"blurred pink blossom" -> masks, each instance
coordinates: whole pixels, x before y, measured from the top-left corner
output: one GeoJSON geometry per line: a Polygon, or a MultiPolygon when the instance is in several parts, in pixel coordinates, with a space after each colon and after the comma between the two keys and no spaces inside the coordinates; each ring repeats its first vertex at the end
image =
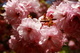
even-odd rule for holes
{"type": "Polygon", "coordinates": [[[39,31],[41,26],[41,24],[37,19],[25,18],[24,18],[19,26],[18,25],[17,31],[13,31],[17,33],[16,34],[11,36],[11,39],[9,41],[10,48],[11,48],[18,53],[43,53],[44,50],[40,47],[38,43],[41,35],[39,31]]]}
{"type": "Polygon", "coordinates": [[[11,48],[18,53],[24,53],[22,52],[27,53],[27,52],[30,53],[42,53],[51,52],[55,52],[59,51],[62,47],[63,43],[63,36],[60,30],[55,26],[51,26],[49,27],[44,25],[43,27],[39,20],[35,19],[28,18],[24,18],[23,20],[22,18],[22,21],[20,25],[18,26],[16,34],[11,36],[11,39],[9,41],[10,48],[11,48]],[[58,49],[57,47],[58,45],[58,49]]]}
{"type": "MultiPolygon", "coordinates": [[[[66,38],[67,36],[68,40],[75,40],[77,41],[73,41],[77,44],[75,44],[77,49],[79,49],[79,46],[80,42],[79,44],[80,40],[80,35],[79,37],[80,33],[80,26],[79,28],[80,24],[80,2],[66,1],[68,2],[62,2],[57,6],[53,9],[53,12],[55,13],[51,14],[55,17],[54,18],[58,19],[56,20],[57,22],[56,23],[61,30],[63,30],[64,33],[66,33],[66,38]],[[77,42],[78,43],[76,43],[76,42],[77,42]]],[[[52,7],[54,7],[53,5],[52,7]]]]}
{"type": "Polygon", "coordinates": [[[26,0],[9,0],[6,5],[4,5],[6,12],[6,17],[5,18],[7,22],[13,26],[13,28],[17,28],[17,25],[18,27],[22,19],[28,16],[31,12],[38,13],[40,5],[38,1],[36,0],[28,0],[30,1],[26,0]],[[35,4],[34,5],[34,3],[35,3],[35,4]]]}
{"type": "Polygon", "coordinates": [[[47,27],[49,26],[43,26],[41,30],[41,34],[42,34],[39,44],[44,48],[45,48],[46,53],[51,52],[56,52],[60,50],[62,47],[63,43],[62,39],[63,41],[63,36],[61,32],[57,27],[53,25],[54,26],[47,27]]]}

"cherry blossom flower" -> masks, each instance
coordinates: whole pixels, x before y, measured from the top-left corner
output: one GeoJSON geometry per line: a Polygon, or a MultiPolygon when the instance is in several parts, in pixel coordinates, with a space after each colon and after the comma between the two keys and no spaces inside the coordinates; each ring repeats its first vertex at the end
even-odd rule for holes
{"type": "Polygon", "coordinates": [[[43,53],[52,52],[56,52],[60,50],[63,44],[63,36],[60,30],[55,26],[51,26],[49,27],[44,25],[43,27],[39,20],[35,19],[28,18],[24,18],[23,20],[22,18],[22,21],[20,25],[19,25],[15,34],[16,35],[12,35],[10,40],[9,41],[10,48],[11,48],[18,53],[24,53],[22,52],[27,53],[27,52],[30,53],[43,53]],[[58,49],[57,47],[58,45],[58,49]],[[48,47],[45,47],[46,46],[48,47]]]}
{"type": "MultiPolygon", "coordinates": [[[[58,5],[56,10],[60,13],[60,15],[62,15],[62,17],[59,18],[58,20],[58,24],[57,24],[60,27],[61,30],[63,30],[65,34],[66,33],[67,35],[66,35],[68,39],[68,40],[76,40],[76,41],[74,41],[76,43],[75,45],[76,45],[76,48],[79,49],[79,45],[80,43],[76,43],[76,42],[79,42],[80,41],[80,39],[79,40],[80,36],[79,35],[80,35],[80,27],[79,26],[80,26],[80,18],[79,17],[80,17],[80,2],[72,2],[72,1],[63,2],[58,5]],[[65,7],[66,6],[66,7],[65,7]],[[62,7],[62,8],[61,7],[62,7]],[[61,8],[61,9],[60,9],[61,8]]],[[[58,16],[57,14],[56,14],[58,16]]],[[[54,16],[55,17],[55,16],[54,16]]]]}
{"type": "Polygon", "coordinates": [[[6,5],[4,5],[6,12],[6,18],[5,16],[6,21],[12,25],[13,25],[13,28],[17,28],[19,25],[22,19],[26,17],[31,13],[34,12],[34,13],[38,13],[38,10],[40,5],[38,1],[36,0],[28,0],[30,1],[26,0],[9,0],[6,5]],[[35,3],[35,4],[34,5],[34,3],[35,3]]]}
{"type": "Polygon", "coordinates": [[[41,26],[41,24],[37,19],[25,18],[24,18],[19,26],[18,25],[17,31],[14,31],[15,34],[11,36],[11,39],[9,41],[10,48],[12,48],[15,52],[20,53],[44,53],[44,50],[40,47],[38,43],[41,35],[39,31],[41,26]]]}
{"type": "Polygon", "coordinates": [[[19,35],[22,36],[26,40],[26,39],[31,39],[32,41],[33,39],[40,39],[38,37],[41,34],[38,32],[40,29],[41,28],[41,23],[37,19],[33,19],[33,20],[31,18],[25,18],[25,19],[23,19],[21,23],[20,26],[18,26],[17,30],[18,30],[19,35]],[[27,37],[28,37],[28,38],[27,37]],[[36,38],[37,37],[37,38],[36,38]]]}
{"type": "Polygon", "coordinates": [[[61,32],[56,26],[52,26],[48,27],[49,26],[43,26],[41,30],[41,35],[42,33],[41,40],[39,42],[40,45],[44,48],[46,53],[51,52],[56,52],[60,50],[62,47],[63,43],[62,39],[63,41],[63,36],[61,32]]]}

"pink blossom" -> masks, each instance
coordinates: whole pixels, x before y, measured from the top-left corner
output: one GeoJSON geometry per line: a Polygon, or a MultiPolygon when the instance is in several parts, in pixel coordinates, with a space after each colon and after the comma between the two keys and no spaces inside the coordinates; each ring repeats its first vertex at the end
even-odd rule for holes
{"type": "MultiPolygon", "coordinates": [[[[76,2],[68,1],[67,2],[63,2],[58,5],[56,9],[60,14],[61,15],[63,16],[59,16],[61,17],[56,20],[58,20],[57,24],[60,28],[60,29],[64,31],[65,34],[66,32],[66,35],[69,41],[70,40],[77,40],[75,41],[74,42],[78,41],[76,42],[80,42],[80,35],[79,37],[80,33],[80,26],[79,28],[80,24],[80,2],[76,2]],[[66,7],[65,8],[65,6],[66,6],[66,7]],[[61,9],[60,10],[60,8],[61,8],[61,9]]],[[[80,43],[77,43],[75,44],[77,49],[79,49],[79,45],[80,43]]],[[[54,17],[56,16],[54,14],[53,13],[54,17]]],[[[59,15],[56,14],[57,17],[59,15]]],[[[55,12],[54,11],[54,13],[55,13],[55,12]]]]}
{"type": "MultiPolygon", "coordinates": [[[[67,5],[67,8],[66,8],[67,10],[65,10],[66,13],[65,13],[65,17],[64,17],[65,19],[64,19],[63,27],[62,27],[65,33],[68,33],[69,35],[72,35],[72,36],[74,35],[75,36],[75,34],[79,35],[79,30],[80,30],[80,27],[79,26],[80,26],[80,23],[79,23],[80,22],[80,18],[79,17],[80,17],[80,13],[79,12],[80,12],[80,9],[79,8],[80,8],[80,4],[77,3],[76,2],[67,2],[67,3],[65,3],[64,5],[66,4],[67,5]]],[[[63,10],[64,11],[64,10],[63,10]]]]}
{"type": "MultiPolygon", "coordinates": [[[[80,26],[79,28],[80,24],[80,2],[67,1],[65,2],[61,2],[59,5],[55,6],[57,5],[53,5],[48,9],[47,14],[47,15],[52,14],[53,16],[53,20],[54,18],[57,20],[53,21],[55,20],[52,21],[56,23],[56,24],[60,29],[60,30],[64,31],[62,32],[65,33],[68,40],[71,41],[69,40],[74,40],[75,45],[73,47],[77,49],[79,49],[79,46],[80,42],[79,44],[80,40],[80,35],[79,37],[80,33],[80,26]],[[52,12],[54,13],[49,13],[52,12]],[[76,44],[76,42],[77,42],[77,43],[76,44]]],[[[64,39],[65,39],[65,38],[64,37],[64,39]]],[[[71,45],[71,47],[72,47],[72,46],[71,45]]]]}
{"type": "Polygon", "coordinates": [[[62,42],[63,36],[61,32],[56,26],[52,26],[48,27],[49,26],[43,26],[41,30],[41,35],[42,33],[41,40],[40,39],[39,43],[42,47],[43,48],[44,48],[46,53],[49,52],[56,52],[60,50],[63,44],[63,40],[62,42]]]}
{"type": "Polygon", "coordinates": [[[70,46],[74,46],[75,45],[74,41],[70,40],[68,45],[70,46]]]}
{"type": "Polygon", "coordinates": [[[40,35],[41,34],[37,31],[39,31],[41,27],[41,23],[36,19],[33,19],[33,20],[30,18],[27,18],[23,19],[21,23],[17,29],[20,36],[22,36],[22,38],[26,39],[24,40],[29,39],[31,40],[36,39],[40,39],[38,38],[40,35]],[[28,37],[28,38],[27,39],[27,37],[28,37]]]}
{"type": "MultiPolygon", "coordinates": [[[[49,8],[48,10],[49,11],[50,9],[53,9],[53,11],[54,13],[51,14],[54,16],[53,18],[56,18],[58,20],[58,24],[59,26],[61,25],[61,28],[65,28],[65,31],[70,32],[70,31],[73,31],[75,28],[73,29],[73,27],[69,26],[70,23],[73,23],[74,21],[71,20],[76,20],[76,19],[80,19],[79,16],[80,16],[80,13],[79,12],[80,12],[80,4],[79,4],[80,2],[72,2],[72,1],[62,2],[60,4],[54,8],[54,5],[49,8]],[[59,25],[59,24],[61,24],[59,25]],[[66,7],[65,6],[66,6],[66,7]],[[61,9],[60,9],[61,8],[61,9]],[[64,26],[63,25],[64,25],[64,26]],[[66,28],[65,27],[66,27],[66,28]],[[71,29],[71,30],[70,29],[71,29]]],[[[78,24],[78,23],[77,23],[78,24]]],[[[76,27],[77,28],[77,27],[76,27]]]]}
{"type": "Polygon", "coordinates": [[[14,32],[16,32],[15,35],[12,35],[10,40],[9,41],[10,48],[11,48],[18,53],[28,53],[26,52],[31,53],[43,53],[52,52],[56,52],[60,50],[63,44],[63,36],[60,30],[55,26],[49,26],[51,27],[46,26],[42,26],[42,24],[40,23],[41,22],[36,19],[26,18],[25,18],[23,19],[22,20],[22,21],[20,25],[18,26],[17,31],[14,32]],[[58,49],[57,47],[58,45],[58,49]]]}
{"type": "Polygon", "coordinates": [[[26,18],[24,18],[19,26],[18,25],[17,31],[15,31],[13,32],[17,34],[12,35],[10,40],[9,41],[10,48],[11,48],[18,53],[44,53],[44,50],[40,47],[38,43],[41,35],[39,31],[41,27],[41,23],[36,19],[26,18]]]}
{"type": "Polygon", "coordinates": [[[4,5],[6,12],[6,17],[5,18],[7,22],[11,24],[14,28],[16,27],[17,29],[17,25],[18,27],[22,19],[28,16],[31,12],[38,13],[38,10],[40,5],[38,1],[36,0],[28,0],[30,1],[26,0],[9,0],[6,5],[4,5]],[[34,5],[34,3],[35,3],[35,4],[34,5]]]}
{"type": "Polygon", "coordinates": [[[18,39],[12,35],[10,40],[9,41],[10,48],[11,48],[17,53],[44,53],[43,49],[36,43],[34,41],[32,42],[26,42],[25,40],[18,37],[18,39]]]}

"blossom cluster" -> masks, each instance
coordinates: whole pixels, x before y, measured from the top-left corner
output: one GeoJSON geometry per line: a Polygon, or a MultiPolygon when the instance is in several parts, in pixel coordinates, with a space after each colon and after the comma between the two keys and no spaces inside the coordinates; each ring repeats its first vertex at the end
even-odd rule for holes
{"type": "Polygon", "coordinates": [[[72,48],[75,49],[80,49],[80,41],[79,43],[80,39],[80,26],[79,28],[80,24],[80,2],[67,1],[59,2],[54,2],[54,4],[48,8],[48,11],[47,9],[46,13],[42,12],[45,11],[47,8],[48,7],[42,7],[41,9],[42,4],[37,0],[9,0],[4,7],[6,12],[5,12],[6,14],[4,18],[5,19],[7,23],[11,25],[13,30],[11,31],[13,32],[10,37],[12,37],[9,40],[9,44],[10,48],[14,50],[17,53],[55,53],[59,52],[64,45],[68,45],[72,50],[72,48]],[[65,43],[67,42],[68,44],[65,43]]]}
{"type": "MultiPolygon", "coordinates": [[[[55,18],[58,20],[56,22],[58,27],[66,34],[66,38],[68,39],[69,43],[68,45],[71,46],[72,49],[76,48],[74,49],[80,49],[79,45],[80,43],[79,44],[80,38],[79,39],[80,33],[80,26],[79,28],[80,24],[80,2],[73,2],[69,1],[67,2],[62,2],[57,6],[56,7],[52,6],[51,6],[49,10],[48,8],[48,12],[53,12],[52,14],[54,17],[55,18]],[[59,8],[62,7],[61,9],[59,8]],[[65,8],[65,6],[66,6],[66,7],[65,8]],[[52,9],[53,9],[53,10],[52,11],[52,9]]],[[[49,14],[50,14],[51,13],[49,13],[49,14]]]]}

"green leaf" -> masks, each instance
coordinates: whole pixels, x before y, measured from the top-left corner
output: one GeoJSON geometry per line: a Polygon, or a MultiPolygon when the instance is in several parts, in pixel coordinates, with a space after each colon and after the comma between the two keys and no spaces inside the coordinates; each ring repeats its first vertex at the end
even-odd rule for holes
{"type": "Polygon", "coordinates": [[[63,46],[61,51],[59,52],[62,53],[70,53],[70,50],[68,46],[63,46]]]}

